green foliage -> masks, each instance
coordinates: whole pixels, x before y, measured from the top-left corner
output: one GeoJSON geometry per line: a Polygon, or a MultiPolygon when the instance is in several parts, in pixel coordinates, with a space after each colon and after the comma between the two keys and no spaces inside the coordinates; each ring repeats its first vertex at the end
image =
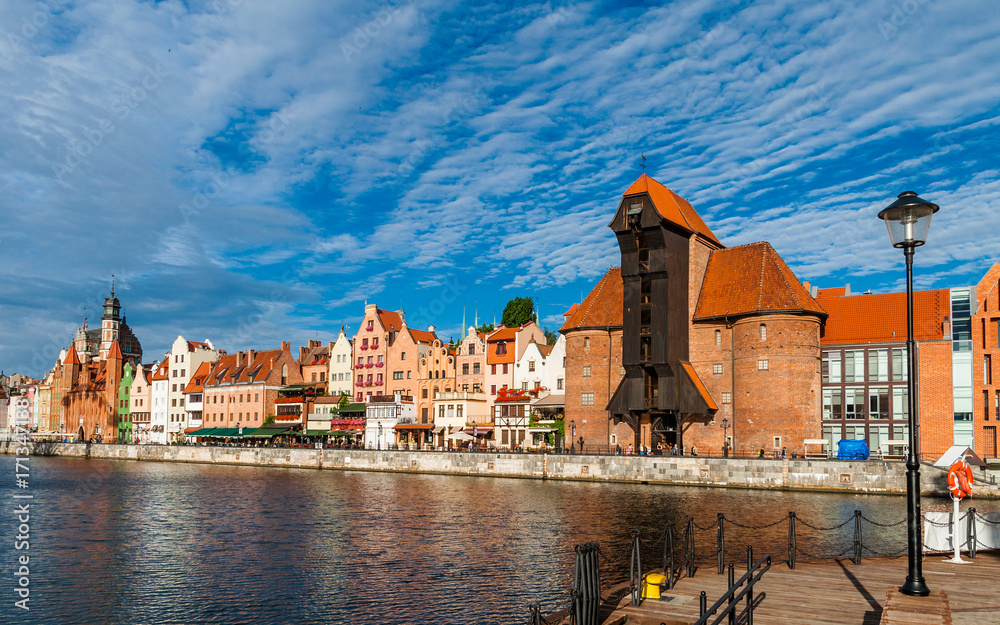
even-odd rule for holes
{"type": "Polygon", "coordinates": [[[274,422],[275,420],[275,415],[267,415],[262,424],[262,426],[265,426],[270,424],[274,422]]]}
{"type": "Polygon", "coordinates": [[[512,328],[516,328],[530,321],[534,320],[534,303],[532,298],[528,297],[516,297],[508,301],[503,312],[502,323],[505,327],[512,328]]]}
{"type": "Polygon", "coordinates": [[[338,404],[338,410],[343,408],[352,402],[347,394],[342,394],[341,398],[338,404]]]}
{"type": "Polygon", "coordinates": [[[491,332],[495,329],[495,325],[491,323],[487,324],[484,323],[476,328],[476,331],[482,333],[487,333],[491,332]]]}
{"type": "Polygon", "coordinates": [[[559,335],[555,332],[548,330],[548,328],[544,328],[543,331],[548,345],[554,345],[558,339],[559,335]]]}

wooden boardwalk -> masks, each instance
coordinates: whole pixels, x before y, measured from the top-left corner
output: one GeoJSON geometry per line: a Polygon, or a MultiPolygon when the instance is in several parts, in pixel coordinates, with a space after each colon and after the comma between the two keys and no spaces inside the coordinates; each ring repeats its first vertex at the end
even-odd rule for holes
{"type": "MultiPolygon", "coordinates": [[[[1000,551],[979,552],[972,564],[957,565],[944,562],[942,555],[925,555],[923,570],[928,586],[936,596],[942,590],[947,596],[947,604],[940,596],[926,600],[927,610],[912,609],[914,598],[904,597],[907,609],[899,613],[891,611],[892,618],[883,623],[883,610],[889,589],[896,589],[904,581],[907,564],[906,558],[864,559],[859,567],[849,560],[838,560],[815,563],[798,563],[794,571],[783,562],[775,562],[754,589],[766,592],[766,597],[754,613],[754,625],[897,625],[951,623],[958,625],[1000,625],[1000,551]],[[951,620],[936,615],[934,606],[950,604],[951,620]]],[[[698,619],[700,591],[706,591],[710,607],[726,589],[727,575],[717,575],[715,567],[702,565],[693,578],[681,578],[672,590],[665,593],[669,601],[646,600],[637,608],[631,605],[627,590],[623,594],[620,587],[608,592],[625,595],[618,601],[606,601],[602,621],[606,625],[660,625],[689,625],[698,619]]],[[[737,578],[745,571],[737,565],[737,578]]]]}

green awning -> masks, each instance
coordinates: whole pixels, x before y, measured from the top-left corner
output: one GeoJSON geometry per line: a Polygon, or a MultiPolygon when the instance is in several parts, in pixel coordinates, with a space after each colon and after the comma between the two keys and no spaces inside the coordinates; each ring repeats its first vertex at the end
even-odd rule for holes
{"type": "Polygon", "coordinates": [[[190,437],[204,437],[208,436],[218,428],[202,428],[197,430],[186,435],[190,437]]]}
{"type": "Polygon", "coordinates": [[[253,430],[245,431],[243,438],[267,439],[285,433],[289,428],[262,427],[253,430]]]}
{"type": "Polygon", "coordinates": [[[355,432],[346,431],[340,430],[333,430],[328,433],[333,436],[352,436],[356,434],[355,432]]]}
{"type": "Polygon", "coordinates": [[[330,432],[326,430],[307,430],[303,435],[307,437],[313,437],[326,436],[330,434],[330,432]]]}
{"type": "MultiPolygon", "coordinates": [[[[217,428],[216,430],[207,436],[211,438],[240,438],[241,436],[239,433],[239,428],[217,428]]],[[[246,429],[243,430],[246,432],[246,429]]]]}

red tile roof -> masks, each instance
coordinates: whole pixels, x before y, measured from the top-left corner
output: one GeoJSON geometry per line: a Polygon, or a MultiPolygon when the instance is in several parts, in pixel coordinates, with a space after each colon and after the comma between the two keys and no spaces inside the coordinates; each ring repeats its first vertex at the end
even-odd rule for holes
{"type": "Polygon", "coordinates": [[[72,364],[81,365],[75,346],[71,345],[67,351],[67,353],[63,361],[65,365],[66,364],[72,364]]]}
{"type": "Polygon", "coordinates": [[[821,298],[832,297],[841,297],[847,294],[847,287],[830,287],[832,288],[817,289],[817,299],[821,298]]]}
{"type": "Polygon", "coordinates": [[[578,307],[578,303],[574,303],[563,315],[565,317],[571,316],[577,309],[578,307]]]}
{"type": "Polygon", "coordinates": [[[197,348],[210,349],[209,345],[205,342],[199,342],[187,341],[188,345],[188,350],[193,351],[197,348]]]}
{"type": "Polygon", "coordinates": [[[568,318],[559,331],[563,332],[580,328],[596,327],[601,328],[622,326],[623,309],[623,284],[620,267],[616,267],[609,270],[601,279],[584,300],[568,318]]]}
{"type": "Polygon", "coordinates": [[[644,173],[624,192],[623,197],[645,193],[650,197],[657,211],[662,218],[690,232],[696,233],[720,245],[721,244],[690,203],[654,179],[644,173]]]}
{"type": "Polygon", "coordinates": [[[166,359],[157,367],[152,376],[152,380],[161,380],[168,379],[168,371],[169,369],[168,362],[166,359]]]}
{"type": "Polygon", "coordinates": [[[400,331],[402,327],[402,320],[397,312],[376,309],[376,312],[383,327],[387,331],[400,331]]]}
{"type": "Polygon", "coordinates": [[[697,306],[693,316],[694,321],[766,312],[802,312],[825,316],[826,312],[810,295],[769,243],[759,242],[751,244],[712,251],[706,270],[697,306]]]}
{"type": "Polygon", "coordinates": [[[431,343],[438,338],[434,332],[418,330],[409,329],[412,340],[416,343],[424,343],[426,344],[431,343]]]}
{"type": "Polygon", "coordinates": [[[122,353],[118,340],[113,340],[107,358],[109,360],[113,359],[122,360],[124,359],[122,353]]]}
{"type": "Polygon", "coordinates": [[[518,328],[508,328],[501,326],[492,333],[488,338],[488,342],[494,342],[503,340],[506,341],[515,340],[518,328]]]}
{"type": "Polygon", "coordinates": [[[687,374],[691,381],[702,397],[709,409],[714,410],[718,410],[718,406],[715,402],[705,385],[696,372],[691,364],[687,363],[681,363],[681,366],[687,374]]]}
{"type": "MultiPolygon", "coordinates": [[[[818,298],[819,302],[829,313],[821,339],[821,345],[841,345],[875,343],[905,343],[907,336],[906,303],[906,292],[882,294],[867,294],[839,297],[818,298]]],[[[950,315],[950,292],[946,289],[914,292],[914,337],[916,341],[941,340],[943,336],[943,323],[950,315]]]]}
{"type": "Polygon", "coordinates": [[[211,370],[212,363],[208,362],[203,362],[195,372],[191,380],[183,390],[183,393],[194,393],[203,392],[203,385],[211,370]]]}
{"type": "Polygon", "coordinates": [[[545,357],[549,356],[554,348],[554,345],[544,345],[538,344],[537,347],[542,356],[545,357]]]}

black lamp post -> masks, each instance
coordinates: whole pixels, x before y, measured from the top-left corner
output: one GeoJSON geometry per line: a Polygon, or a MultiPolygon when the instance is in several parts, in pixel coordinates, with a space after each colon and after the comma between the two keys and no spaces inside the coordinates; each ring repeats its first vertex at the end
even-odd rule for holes
{"type": "Polygon", "coordinates": [[[378,424],[378,428],[377,449],[381,451],[381,445],[383,433],[382,434],[383,428],[381,421],[379,421],[378,424]]]}
{"type": "Polygon", "coordinates": [[[721,425],[724,431],[724,440],[723,447],[724,457],[728,457],[729,448],[728,439],[728,430],[729,422],[728,418],[723,418],[721,425]]]}
{"type": "Polygon", "coordinates": [[[879,213],[878,218],[885,220],[893,247],[904,249],[907,278],[907,346],[908,426],[909,444],[906,464],[908,540],[908,570],[906,580],[900,590],[904,594],[912,596],[927,596],[930,592],[922,574],[922,540],[920,524],[919,439],[919,421],[915,407],[915,388],[916,358],[913,334],[913,257],[915,248],[924,244],[927,238],[932,215],[938,211],[939,207],[918,197],[915,192],[907,191],[899,195],[898,199],[879,213]]]}

